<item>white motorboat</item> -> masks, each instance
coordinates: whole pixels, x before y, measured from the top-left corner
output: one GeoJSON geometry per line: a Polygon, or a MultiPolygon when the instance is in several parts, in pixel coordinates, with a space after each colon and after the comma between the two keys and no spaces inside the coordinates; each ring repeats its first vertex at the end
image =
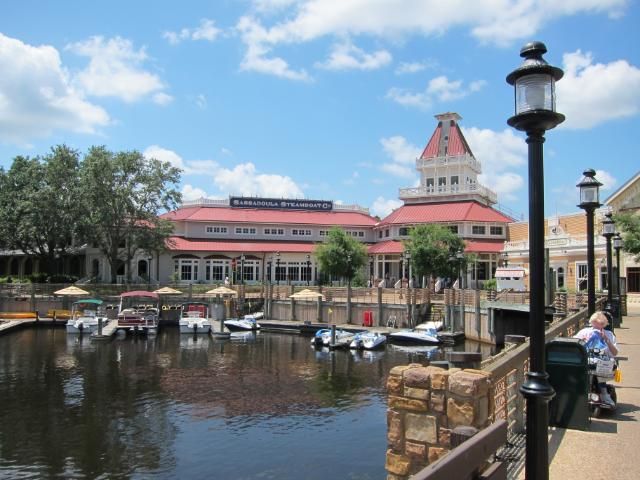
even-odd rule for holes
{"type": "Polygon", "coordinates": [[[319,329],[311,340],[311,344],[318,346],[326,346],[332,348],[345,348],[349,346],[355,335],[354,333],[343,330],[335,330],[335,343],[332,344],[332,333],[331,329],[319,329]]]}
{"type": "Polygon", "coordinates": [[[253,315],[245,315],[244,318],[238,319],[229,319],[224,322],[225,326],[231,331],[252,331],[259,330],[261,327],[253,315]]]}
{"type": "Polygon", "coordinates": [[[159,297],[157,293],[146,291],[131,291],[120,294],[120,307],[118,315],[118,327],[133,332],[138,332],[152,334],[157,334],[159,310],[159,297]]]}
{"type": "Polygon", "coordinates": [[[96,299],[84,299],[73,303],[70,317],[66,325],[66,331],[70,334],[91,334],[98,331],[99,319],[104,327],[109,321],[102,310],[103,301],[96,299]]]}
{"type": "Polygon", "coordinates": [[[181,314],[179,321],[180,334],[208,334],[211,329],[211,321],[208,314],[208,305],[201,302],[189,302],[182,305],[181,314]]]}
{"type": "Polygon", "coordinates": [[[386,341],[386,336],[377,332],[358,332],[354,337],[350,345],[350,349],[360,349],[371,350],[381,348],[385,345],[386,341]]]}
{"type": "Polygon", "coordinates": [[[404,330],[392,333],[389,336],[389,341],[393,343],[403,343],[429,345],[436,345],[441,343],[435,330],[431,329],[414,329],[410,330],[404,330]]]}
{"type": "Polygon", "coordinates": [[[417,330],[432,330],[439,331],[443,330],[444,325],[444,321],[427,321],[429,322],[422,323],[415,326],[416,331],[417,330]]]}

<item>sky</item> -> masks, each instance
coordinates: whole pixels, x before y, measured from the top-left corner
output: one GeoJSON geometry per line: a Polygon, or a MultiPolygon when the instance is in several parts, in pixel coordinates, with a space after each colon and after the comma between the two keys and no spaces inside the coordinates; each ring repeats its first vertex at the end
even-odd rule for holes
{"type": "Polygon", "coordinates": [[[180,188],[184,200],[238,195],[318,199],[363,206],[382,218],[400,205],[398,189],[415,186],[420,179],[414,164],[436,127],[435,114],[457,111],[463,132],[483,171],[480,182],[497,192],[499,204],[525,219],[528,213],[527,148],[524,135],[505,123],[513,113],[513,90],[504,77],[521,64],[520,47],[537,39],[547,45],[546,61],[565,70],[557,86],[557,109],[567,120],[546,134],[544,153],[546,215],[577,212],[577,185],[585,168],[593,168],[603,185],[600,199],[604,199],[640,171],[638,148],[640,133],[640,17],[638,0],[234,0],[165,2],[149,1],[37,1],[3,2],[0,8],[0,166],[8,170],[15,155],[44,156],[54,145],[65,144],[85,153],[91,145],[104,145],[112,151],[137,150],[183,169],[180,188]]]}

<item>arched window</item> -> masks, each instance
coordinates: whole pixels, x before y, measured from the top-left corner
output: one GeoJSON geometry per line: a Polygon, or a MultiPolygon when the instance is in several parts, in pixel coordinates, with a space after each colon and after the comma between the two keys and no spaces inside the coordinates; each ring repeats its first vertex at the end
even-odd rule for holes
{"type": "Polygon", "coordinates": [[[563,267],[558,267],[556,271],[556,282],[557,288],[563,288],[565,285],[565,271],[563,267]]]}

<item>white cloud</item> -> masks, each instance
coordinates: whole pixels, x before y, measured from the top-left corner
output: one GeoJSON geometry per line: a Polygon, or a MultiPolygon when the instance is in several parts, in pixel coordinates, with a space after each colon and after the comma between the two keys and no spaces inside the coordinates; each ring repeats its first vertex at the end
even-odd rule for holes
{"type": "Polygon", "coordinates": [[[279,57],[268,57],[272,49],[264,40],[267,31],[258,23],[253,19],[249,17],[242,17],[238,23],[237,28],[241,35],[242,41],[247,45],[247,50],[240,66],[241,70],[250,71],[271,75],[292,80],[303,81],[309,81],[312,79],[305,70],[295,70],[291,69],[286,61],[279,57]]]}
{"type": "Polygon", "coordinates": [[[478,176],[479,182],[494,191],[498,196],[499,202],[512,201],[517,200],[522,193],[523,193],[525,185],[523,177],[519,173],[512,172],[496,173],[492,172],[489,174],[482,174],[478,176]]]}
{"type": "Polygon", "coordinates": [[[359,70],[373,70],[381,68],[387,65],[391,62],[392,58],[391,54],[385,50],[381,50],[371,53],[367,53],[354,45],[348,41],[339,44],[335,44],[329,58],[324,62],[316,63],[316,67],[331,70],[346,70],[350,69],[359,70]]]}
{"type": "Polygon", "coordinates": [[[381,165],[380,169],[385,172],[394,176],[403,178],[414,179],[418,176],[414,167],[415,161],[421,152],[420,148],[410,143],[402,136],[391,136],[393,137],[381,138],[380,142],[386,155],[391,158],[392,162],[381,165]]]}
{"type": "Polygon", "coordinates": [[[481,129],[473,127],[461,129],[475,157],[481,163],[483,173],[478,178],[479,182],[485,185],[497,193],[500,202],[516,200],[523,191],[524,180],[521,174],[516,172],[527,163],[527,146],[523,138],[516,135],[509,128],[499,132],[488,129],[481,129]]]}
{"type": "Polygon", "coordinates": [[[152,98],[153,102],[159,105],[163,106],[168,104],[172,102],[173,101],[173,97],[163,92],[159,92],[159,93],[154,94],[152,98]]]}
{"type": "Polygon", "coordinates": [[[596,179],[602,183],[601,190],[612,190],[617,184],[617,179],[613,175],[606,171],[602,170],[596,170],[596,179]]]}
{"type": "Polygon", "coordinates": [[[184,201],[197,200],[201,198],[214,198],[203,190],[199,188],[193,186],[189,184],[185,184],[182,189],[181,194],[182,192],[182,198],[184,201]]]}
{"type": "Polygon", "coordinates": [[[281,198],[300,198],[304,197],[303,192],[290,177],[273,174],[266,174],[258,173],[253,163],[238,164],[232,169],[221,168],[216,173],[214,177],[214,182],[220,191],[238,195],[253,196],[259,196],[281,198]]]}
{"type": "Polygon", "coordinates": [[[591,53],[584,54],[580,50],[563,55],[563,60],[565,75],[556,85],[557,91],[557,109],[566,116],[566,120],[560,127],[578,129],[587,129],[611,120],[637,115],[640,111],[640,68],[630,64],[625,60],[619,60],[606,64],[594,63],[591,53]]]}
{"type": "Polygon", "coordinates": [[[95,36],[83,42],[79,42],[67,45],[66,49],[78,55],[89,57],[90,61],[88,66],[75,76],[75,81],[87,94],[95,96],[116,97],[130,103],[149,96],[157,103],[166,104],[169,96],[163,93],[165,86],[158,76],[145,70],[141,66],[148,58],[144,48],[135,50],[131,41],[120,37],[116,37],[106,40],[100,36],[95,36]]]}
{"type": "Polygon", "coordinates": [[[62,64],[59,53],[54,47],[45,45],[32,46],[4,35],[0,33],[0,100],[0,141],[15,143],[24,143],[35,137],[45,137],[58,130],[85,133],[96,133],[98,128],[108,125],[111,121],[109,115],[104,109],[85,100],[82,93],[73,87],[67,71],[62,64]]]}
{"type": "Polygon", "coordinates": [[[205,95],[203,94],[199,94],[196,98],[195,102],[198,107],[198,108],[203,109],[203,110],[207,108],[207,99],[205,95]]]}
{"type": "Polygon", "coordinates": [[[468,87],[464,87],[464,82],[461,80],[450,81],[446,76],[439,76],[430,80],[424,91],[420,92],[413,92],[399,88],[394,87],[389,90],[386,97],[402,105],[406,106],[419,108],[425,110],[431,107],[434,102],[449,102],[461,99],[483,88],[486,82],[479,80],[471,82],[468,87]]]}
{"type": "Polygon", "coordinates": [[[512,129],[508,129],[498,132],[488,129],[481,129],[474,127],[469,128],[462,128],[463,134],[476,158],[482,165],[483,170],[486,174],[489,172],[498,172],[526,165],[527,157],[527,145],[522,137],[515,134],[512,129]]]}
{"type": "Polygon", "coordinates": [[[168,162],[173,166],[182,170],[185,175],[208,175],[215,171],[219,168],[219,164],[213,160],[194,160],[186,161],[178,154],[175,151],[167,149],[157,145],[151,145],[144,150],[143,155],[148,158],[154,158],[164,162],[168,162]]]}
{"type": "Polygon", "coordinates": [[[423,62],[401,62],[395,70],[395,74],[399,75],[408,74],[412,74],[420,72],[432,67],[435,63],[423,62]]]}
{"type": "Polygon", "coordinates": [[[179,32],[167,31],[163,33],[163,37],[169,41],[173,45],[177,44],[185,40],[191,40],[195,41],[199,40],[214,41],[222,31],[215,26],[215,22],[212,20],[204,18],[200,22],[199,26],[195,28],[182,28],[179,32]]]}
{"type": "Polygon", "coordinates": [[[421,149],[418,147],[410,143],[402,136],[391,136],[393,137],[382,138],[380,141],[386,154],[393,159],[393,161],[397,163],[413,165],[416,159],[421,153],[421,149]]]}
{"type": "Polygon", "coordinates": [[[402,206],[403,202],[399,200],[393,199],[387,199],[379,195],[373,203],[370,208],[371,213],[380,217],[383,218],[387,216],[395,209],[402,206]]]}

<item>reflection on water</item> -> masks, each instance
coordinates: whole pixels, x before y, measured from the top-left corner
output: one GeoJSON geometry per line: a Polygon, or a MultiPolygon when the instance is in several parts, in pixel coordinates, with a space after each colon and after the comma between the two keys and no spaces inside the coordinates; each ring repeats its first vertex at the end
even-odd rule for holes
{"type": "Polygon", "coordinates": [[[93,343],[85,336],[68,336],[64,330],[29,329],[0,337],[0,477],[42,478],[46,477],[103,478],[263,478],[270,479],[383,478],[386,443],[386,375],[393,366],[413,362],[425,363],[441,351],[426,346],[411,352],[389,346],[383,351],[333,351],[310,348],[308,338],[291,335],[249,332],[233,334],[230,340],[217,340],[204,335],[180,335],[177,330],[165,329],[155,337],[118,337],[108,343],[93,343]]]}

